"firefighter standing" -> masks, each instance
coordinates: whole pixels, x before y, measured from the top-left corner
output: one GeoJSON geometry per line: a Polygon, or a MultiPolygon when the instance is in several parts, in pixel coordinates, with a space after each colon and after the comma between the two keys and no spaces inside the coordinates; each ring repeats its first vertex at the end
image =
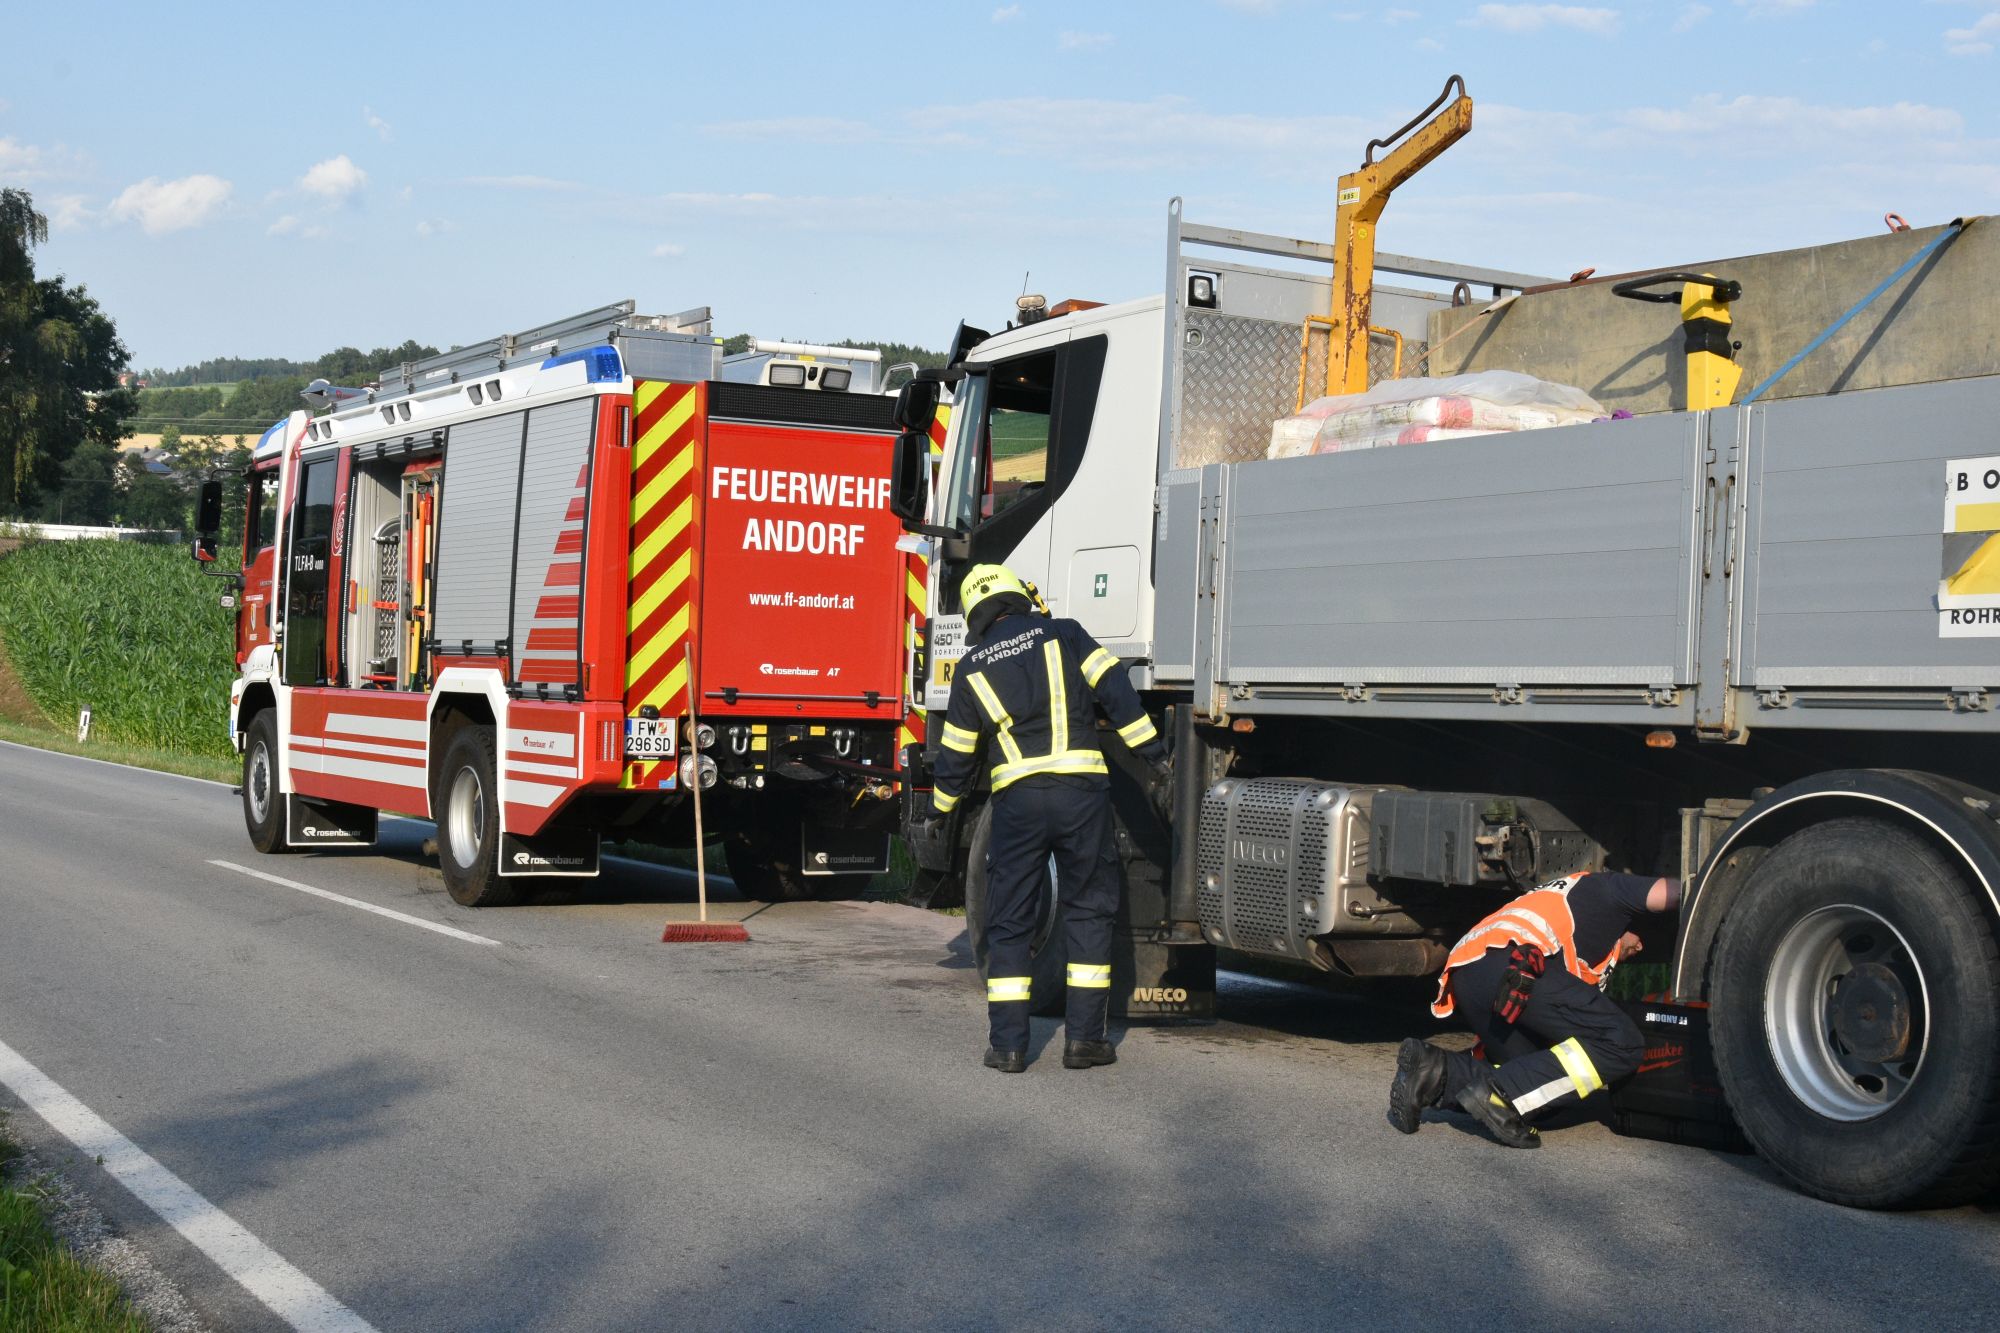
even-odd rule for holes
{"type": "Polygon", "coordinates": [[[1447,1051],[1411,1037],[1401,1044],[1388,1112],[1391,1123],[1403,1133],[1416,1133],[1424,1108],[1443,1105],[1464,1109],[1508,1147],[1535,1148],[1540,1138],[1526,1120],[1583,1098],[1637,1070],[1645,1048],[1638,1026],[1600,989],[1617,963],[1639,951],[1639,940],[1627,930],[1637,913],[1674,910],[1681,888],[1675,879],[1596,872],[1566,877],[1519,897],[1475,926],[1451,951],[1431,1012],[1440,1019],[1455,1014],[1481,1039],[1473,1051],[1447,1051]]]}
{"type": "Polygon", "coordinates": [[[1029,588],[1003,566],[976,565],[961,582],[961,605],[967,618],[969,650],[955,668],[934,782],[933,805],[948,814],[974,785],[977,752],[985,743],[991,791],[991,837],[986,869],[990,1044],[984,1065],[1009,1073],[1024,1071],[1029,1034],[1031,936],[1049,858],[1053,856],[1062,894],[1068,950],[1065,1068],[1078,1069],[1115,1063],[1115,1050],[1106,1038],[1111,938],[1122,882],[1114,836],[1108,770],[1097,740],[1093,697],[1124,742],[1162,773],[1164,745],[1119,663],[1075,621],[1039,615],[1029,588]]]}

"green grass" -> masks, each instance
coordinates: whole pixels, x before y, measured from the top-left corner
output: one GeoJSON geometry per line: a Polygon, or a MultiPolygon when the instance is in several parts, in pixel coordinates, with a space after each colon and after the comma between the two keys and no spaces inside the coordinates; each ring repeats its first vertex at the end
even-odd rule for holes
{"type": "MultiPolygon", "coordinates": [[[[40,1197],[32,1183],[23,1189],[0,1183],[0,1333],[147,1333],[147,1323],[126,1303],[115,1281],[77,1261],[62,1245],[45,1221],[40,1197]]],[[[0,1166],[16,1155],[16,1149],[6,1137],[4,1115],[0,1115],[0,1166]]]]}
{"type": "Polygon", "coordinates": [[[91,743],[80,752],[94,754],[116,747],[227,761],[232,753],[225,729],[229,684],[234,675],[232,614],[217,605],[226,584],[202,575],[183,549],[115,541],[33,542],[0,560],[0,637],[12,668],[36,706],[57,725],[68,724],[85,705],[93,709],[91,743]]]}
{"type": "Polygon", "coordinates": [[[0,740],[142,768],[235,784],[241,777],[240,761],[233,757],[227,759],[185,754],[152,748],[101,743],[95,740],[78,744],[73,730],[67,731],[0,718],[0,740]]]}

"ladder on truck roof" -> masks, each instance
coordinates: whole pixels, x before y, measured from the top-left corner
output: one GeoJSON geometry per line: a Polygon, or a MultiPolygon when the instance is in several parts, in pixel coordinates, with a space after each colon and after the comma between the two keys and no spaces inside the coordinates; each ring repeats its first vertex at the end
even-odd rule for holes
{"type": "Polygon", "coordinates": [[[635,315],[635,302],[629,299],[515,333],[503,335],[381,371],[378,386],[368,392],[367,403],[378,404],[465,379],[472,379],[582,349],[609,344],[618,348],[630,374],[664,378],[713,378],[720,359],[721,340],[712,336],[712,312],[706,305],[665,316],[635,315]]]}

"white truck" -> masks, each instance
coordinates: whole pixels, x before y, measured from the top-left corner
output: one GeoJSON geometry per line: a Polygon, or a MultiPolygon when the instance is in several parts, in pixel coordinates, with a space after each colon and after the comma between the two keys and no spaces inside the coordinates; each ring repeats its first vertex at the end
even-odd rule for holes
{"type": "MultiPolygon", "coordinates": [[[[1601,867],[1686,878],[1667,988],[1708,1011],[1723,1092],[1753,1145],[1801,1189],[1851,1205],[1908,1206],[1978,1198],[2000,1175],[2000,572],[2000,374],[2000,227],[1903,232],[1842,246],[1717,262],[1667,283],[1688,324],[1616,295],[1660,293],[1662,279],[1571,281],[1380,255],[1373,266],[1415,282],[1372,291],[1376,381],[1428,352],[1436,374],[1501,366],[1580,386],[1631,419],[1358,452],[1266,459],[1272,428],[1319,384],[1344,253],[1332,245],[1195,224],[1169,205],[1165,294],[984,332],[961,329],[949,369],[903,390],[893,508],[930,545],[927,703],[941,707],[962,628],[955,587],[970,562],[1004,561],[1122,658],[1174,744],[1177,796],[1168,826],[1153,819],[1135,781],[1116,788],[1129,886],[1114,1001],[1135,1017],[1212,1014],[1216,948],[1367,978],[1433,976],[1459,933],[1508,895],[1560,874],[1601,867]],[[1900,261],[1897,283],[1752,404],[1730,398],[1734,369],[1706,409],[1692,376],[1721,358],[1761,378],[1900,261]],[[955,386],[950,429],[934,474],[921,432],[941,383],[955,386]],[[1733,295],[1735,325],[1692,319],[1733,295]]],[[[976,802],[935,823],[925,807],[921,753],[905,808],[905,836],[933,884],[964,891],[975,952],[982,941],[984,817],[976,802]]],[[[1035,970],[1060,995],[1061,930],[1043,929],[1035,970]]],[[[1045,925],[1061,912],[1052,876],[1045,925]]]]}

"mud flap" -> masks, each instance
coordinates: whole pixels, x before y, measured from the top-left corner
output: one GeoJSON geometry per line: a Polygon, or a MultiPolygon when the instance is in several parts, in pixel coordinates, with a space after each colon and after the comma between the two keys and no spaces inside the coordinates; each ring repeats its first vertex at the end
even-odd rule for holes
{"type": "Polygon", "coordinates": [[[373,846],[377,839],[378,813],[374,808],[294,794],[288,802],[287,845],[291,848],[373,846]]]}
{"type": "Polygon", "coordinates": [[[1135,1020],[1213,1020],[1216,1012],[1216,950],[1206,943],[1170,946],[1121,932],[1114,940],[1111,1015],[1135,1020]]]}
{"type": "Polygon", "coordinates": [[[553,831],[533,836],[504,832],[501,837],[499,872],[501,877],[596,877],[600,871],[600,838],[596,832],[553,831]]]}
{"type": "Polygon", "coordinates": [[[838,874],[884,874],[890,869],[890,832],[886,829],[859,829],[828,827],[806,822],[801,827],[801,871],[806,876],[821,876],[838,874]]]}

